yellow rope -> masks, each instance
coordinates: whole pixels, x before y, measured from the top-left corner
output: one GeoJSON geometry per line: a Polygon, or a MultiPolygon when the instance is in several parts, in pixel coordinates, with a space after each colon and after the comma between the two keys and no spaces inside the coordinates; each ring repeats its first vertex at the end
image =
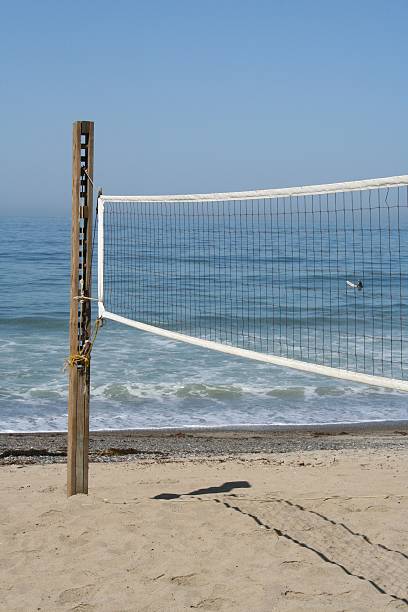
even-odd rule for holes
{"type": "Polygon", "coordinates": [[[102,319],[98,318],[95,323],[92,335],[90,339],[86,341],[82,349],[79,353],[72,355],[68,357],[65,363],[65,367],[74,367],[83,366],[86,368],[88,368],[90,364],[90,356],[98,331],[102,324],[102,319]]]}

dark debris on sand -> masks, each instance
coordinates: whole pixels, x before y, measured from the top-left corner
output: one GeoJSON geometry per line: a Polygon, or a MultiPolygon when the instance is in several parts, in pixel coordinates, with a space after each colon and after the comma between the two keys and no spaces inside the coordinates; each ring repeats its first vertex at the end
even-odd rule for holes
{"type": "MultiPolygon", "coordinates": [[[[373,423],[354,425],[325,425],[309,427],[273,428],[255,429],[246,431],[221,429],[204,430],[131,430],[90,432],[90,460],[95,462],[132,461],[151,459],[156,460],[188,459],[223,456],[231,457],[248,454],[284,453],[298,451],[357,449],[374,449],[404,450],[408,449],[408,423],[373,423]]],[[[67,433],[0,433],[0,465],[15,464],[38,464],[66,462],[67,433]]]]}

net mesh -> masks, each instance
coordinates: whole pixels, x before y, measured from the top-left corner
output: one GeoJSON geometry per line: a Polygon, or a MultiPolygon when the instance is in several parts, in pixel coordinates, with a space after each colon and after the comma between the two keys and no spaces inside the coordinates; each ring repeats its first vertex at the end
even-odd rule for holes
{"type": "Polygon", "coordinates": [[[357,372],[406,380],[408,292],[407,186],[389,187],[271,198],[194,201],[104,201],[103,262],[104,308],[125,318],[187,335],[255,351],[357,372]]]}

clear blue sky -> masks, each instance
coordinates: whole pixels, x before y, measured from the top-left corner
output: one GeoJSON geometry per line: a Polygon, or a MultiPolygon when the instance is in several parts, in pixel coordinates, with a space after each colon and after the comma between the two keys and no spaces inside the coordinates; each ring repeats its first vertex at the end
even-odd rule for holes
{"type": "Polygon", "coordinates": [[[0,213],[69,215],[70,202],[71,126],[75,119],[95,120],[95,177],[106,193],[166,193],[264,188],[408,173],[407,0],[251,0],[96,0],[59,2],[55,0],[18,0],[0,3],[0,48],[1,66],[0,213]]]}

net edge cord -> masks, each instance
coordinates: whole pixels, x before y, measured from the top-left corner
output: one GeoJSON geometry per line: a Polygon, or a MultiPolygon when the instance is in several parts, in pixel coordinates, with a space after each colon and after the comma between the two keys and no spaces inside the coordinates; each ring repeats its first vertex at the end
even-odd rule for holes
{"type": "Polygon", "coordinates": [[[99,309],[100,311],[100,306],[104,299],[104,276],[103,272],[104,268],[104,206],[98,197],[98,224],[97,233],[98,243],[97,247],[98,251],[98,257],[97,268],[98,274],[97,283],[98,293],[99,309]]]}
{"type": "Polygon", "coordinates": [[[408,185],[408,175],[399,175],[399,176],[324,184],[261,190],[254,190],[238,192],[210,193],[175,195],[147,195],[125,196],[103,195],[99,196],[99,202],[180,202],[215,201],[244,200],[311,195],[319,195],[340,192],[347,192],[368,189],[373,189],[391,187],[399,187],[408,185]]]}
{"type": "Polygon", "coordinates": [[[146,332],[152,333],[172,340],[179,341],[219,352],[279,366],[339,379],[347,380],[351,382],[367,384],[373,386],[408,392],[408,381],[405,381],[349,371],[331,367],[296,360],[278,356],[262,354],[257,352],[228,345],[223,345],[212,341],[206,340],[159,328],[151,325],[125,318],[105,310],[103,304],[99,303],[99,317],[112,320],[146,332]]]}

